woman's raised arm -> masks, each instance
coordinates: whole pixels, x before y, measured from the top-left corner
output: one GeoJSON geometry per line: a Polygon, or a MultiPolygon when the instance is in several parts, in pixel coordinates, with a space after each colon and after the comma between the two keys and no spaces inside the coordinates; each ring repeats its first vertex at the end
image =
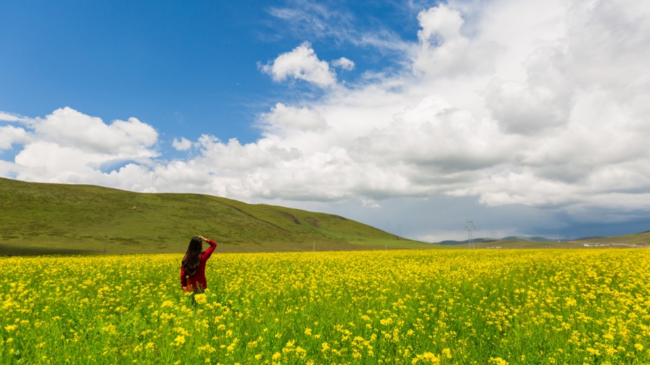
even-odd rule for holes
{"type": "Polygon", "coordinates": [[[207,242],[211,247],[206,250],[202,255],[202,259],[205,260],[207,260],[211,255],[213,253],[217,246],[217,243],[209,239],[202,237],[204,236],[199,236],[199,238],[205,242],[207,242]]]}

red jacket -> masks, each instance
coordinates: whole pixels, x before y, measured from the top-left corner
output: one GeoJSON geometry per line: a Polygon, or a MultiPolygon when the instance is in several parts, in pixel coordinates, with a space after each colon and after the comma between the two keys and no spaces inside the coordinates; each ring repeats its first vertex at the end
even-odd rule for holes
{"type": "Polygon", "coordinates": [[[205,241],[212,246],[205,251],[201,253],[200,260],[200,264],[198,270],[190,277],[186,277],[184,268],[181,266],[180,282],[182,287],[184,287],[186,291],[191,291],[199,289],[203,289],[207,288],[207,283],[205,275],[205,269],[206,263],[217,246],[216,242],[209,240],[205,241]]]}

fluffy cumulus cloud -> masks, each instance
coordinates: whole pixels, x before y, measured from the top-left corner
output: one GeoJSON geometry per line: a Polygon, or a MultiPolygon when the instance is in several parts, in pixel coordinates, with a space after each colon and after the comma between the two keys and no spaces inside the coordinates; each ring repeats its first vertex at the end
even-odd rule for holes
{"type": "Polygon", "coordinates": [[[432,78],[439,77],[453,77],[486,74],[494,70],[495,59],[502,46],[493,40],[480,38],[472,39],[462,34],[461,30],[465,22],[460,12],[441,3],[440,5],[420,12],[418,18],[421,28],[418,34],[419,43],[413,59],[413,68],[415,72],[423,76],[432,78]]]}
{"type": "Polygon", "coordinates": [[[179,140],[175,138],[173,139],[172,145],[176,150],[181,151],[185,151],[191,148],[192,146],[192,142],[187,139],[183,137],[179,140]]]}
{"type": "Polygon", "coordinates": [[[52,143],[62,147],[74,148],[86,153],[95,154],[105,154],[141,157],[154,157],[149,148],[157,141],[158,135],[154,128],[134,118],[130,118],[126,121],[116,120],[109,125],[105,124],[100,118],[89,116],[67,107],[57,110],[43,119],[39,118],[27,121],[25,124],[33,129],[38,141],[52,143]]]}
{"type": "Polygon", "coordinates": [[[12,144],[16,143],[22,143],[26,142],[27,138],[27,134],[25,129],[12,126],[6,126],[0,127],[0,150],[12,149],[12,144]]]}
{"type": "MultiPolygon", "coordinates": [[[[195,141],[174,140],[173,146],[180,151],[196,147],[187,158],[168,161],[157,158],[157,131],[134,118],[109,124],[66,107],[43,118],[30,119],[9,114],[0,114],[9,124],[0,130],[0,150],[23,145],[14,162],[2,163],[0,173],[28,180],[96,183],[134,190],[161,191],[199,191],[243,199],[281,199],[293,201],[359,201],[370,207],[392,197],[478,196],[483,204],[493,206],[516,204],[562,210],[585,220],[593,210],[627,212],[646,210],[650,202],[650,151],[647,147],[650,136],[650,68],[650,8],[644,2],[623,0],[586,2],[493,0],[486,2],[451,2],[422,10],[417,17],[420,28],[416,41],[404,48],[400,71],[387,74],[368,74],[358,83],[339,84],[329,63],[318,58],[310,43],[304,43],[260,68],[277,82],[298,79],[323,87],[323,97],[277,103],[257,121],[263,135],[256,143],[242,144],[235,139],[224,141],[206,134],[195,141]],[[112,170],[105,167],[120,161],[129,161],[112,170]]],[[[330,62],[331,66],[352,70],[354,62],[344,58],[330,62]]]]}
{"type": "Polygon", "coordinates": [[[342,58],[332,61],[332,65],[336,67],[340,67],[344,70],[353,70],[355,66],[354,62],[344,57],[340,57],[342,58]]]}
{"type": "Polygon", "coordinates": [[[279,133],[309,131],[322,131],[327,129],[327,123],[325,119],[315,111],[304,107],[300,108],[285,105],[281,103],[277,103],[275,107],[268,113],[264,113],[261,119],[263,123],[262,127],[268,134],[279,133]]]}
{"type": "MultiPolygon", "coordinates": [[[[5,162],[0,169],[2,175],[14,174],[20,179],[32,181],[69,182],[83,182],[114,185],[115,178],[106,180],[109,175],[101,172],[114,166],[130,162],[132,166],[145,170],[152,160],[160,154],[154,149],[159,136],[154,128],[132,117],[126,121],[116,120],[107,125],[99,118],[89,116],[67,107],[57,110],[43,118],[9,117],[0,116],[0,120],[20,123],[21,127],[7,126],[0,128],[0,147],[6,147],[11,143],[22,143],[22,148],[12,164],[5,162]]],[[[138,189],[146,189],[146,186],[138,185],[138,189]]]]}
{"type": "Polygon", "coordinates": [[[310,42],[305,42],[291,51],[280,55],[270,64],[265,65],[261,67],[262,71],[267,73],[272,76],[275,81],[282,81],[291,78],[300,79],[314,84],[321,87],[325,87],[330,86],[336,83],[336,76],[329,66],[328,62],[319,59],[312,48],[310,42]]]}

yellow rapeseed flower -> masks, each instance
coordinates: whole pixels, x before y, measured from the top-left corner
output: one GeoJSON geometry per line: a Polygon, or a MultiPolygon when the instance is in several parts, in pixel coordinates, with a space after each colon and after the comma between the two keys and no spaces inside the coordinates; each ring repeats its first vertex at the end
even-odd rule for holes
{"type": "Polygon", "coordinates": [[[443,349],[442,353],[446,358],[451,359],[452,357],[451,352],[449,348],[444,348],[446,349],[443,349]]]}
{"type": "Polygon", "coordinates": [[[203,304],[207,303],[207,298],[205,294],[197,294],[194,296],[194,300],[199,304],[203,304]]]}
{"type": "Polygon", "coordinates": [[[161,308],[173,307],[173,303],[174,302],[167,300],[165,301],[161,304],[161,308]]]}
{"type": "Polygon", "coordinates": [[[180,335],[175,338],[175,340],[170,344],[173,346],[180,346],[184,344],[185,342],[185,337],[181,335],[180,335]]]}

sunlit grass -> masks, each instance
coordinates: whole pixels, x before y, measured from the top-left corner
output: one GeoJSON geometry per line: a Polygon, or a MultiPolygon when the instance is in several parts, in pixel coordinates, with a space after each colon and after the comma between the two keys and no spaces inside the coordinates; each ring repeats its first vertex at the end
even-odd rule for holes
{"type": "MultiPolygon", "coordinates": [[[[391,241],[397,247],[404,242],[396,236],[359,222],[336,215],[262,204],[248,204],[230,199],[199,194],[157,194],[129,192],[97,186],[35,183],[0,178],[0,204],[3,208],[0,223],[0,255],[87,254],[102,254],[105,247],[108,254],[177,253],[185,251],[190,238],[199,234],[218,241],[222,252],[254,252],[311,251],[315,240],[319,251],[378,249],[386,241],[391,241]]],[[[411,242],[410,248],[430,249],[428,244],[411,242]]]]}

